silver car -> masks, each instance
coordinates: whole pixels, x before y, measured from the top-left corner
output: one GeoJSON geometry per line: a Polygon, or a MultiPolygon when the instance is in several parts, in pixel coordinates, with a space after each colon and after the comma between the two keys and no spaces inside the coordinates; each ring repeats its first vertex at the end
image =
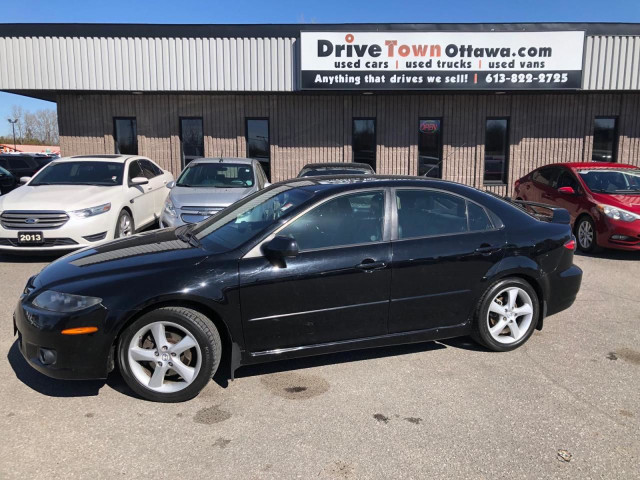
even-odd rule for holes
{"type": "Polygon", "coordinates": [[[190,162],[182,172],[176,182],[172,182],[168,184],[171,189],[161,213],[160,222],[160,228],[174,227],[190,223],[197,223],[220,211],[235,202],[269,185],[267,178],[258,160],[243,158],[200,158],[190,162]]]}

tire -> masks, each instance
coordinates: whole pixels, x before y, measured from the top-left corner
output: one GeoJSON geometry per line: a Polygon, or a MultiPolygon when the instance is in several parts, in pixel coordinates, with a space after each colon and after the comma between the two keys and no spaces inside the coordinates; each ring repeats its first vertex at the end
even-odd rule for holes
{"type": "Polygon", "coordinates": [[[114,238],[120,238],[130,236],[135,233],[135,227],[133,219],[130,213],[126,210],[122,210],[119,214],[115,229],[115,233],[114,238]],[[129,226],[127,230],[125,227],[125,224],[129,226]]]}
{"type": "Polygon", "coordinates": [[[121,373],[125,381],[134,392],[147,400],[168,403],[185,401],[194,398],[210,381],[219,367],[222,351],[222,343],[219,333],[212,321],[196,310],[180,307],[165,307],[147,313],[131,324],[122,334],[118,343],[118,360],[121,373]],[[157,334],[159,341],[154,341],[157,334]]]}
{"type": "Polygon", "coordinates": [[[592,253],[596,252],[598,248],[597,243],[597,236],[595,224],[589,216],[582,216],[577,220],[575,227],[575,233],[578,249],[583,252],[588,253],[592,253]],[[591,234],[590,240],[589,239],[589,234],[591,234]]]}
{"type": "Polygon", "coordinates": [[[539,317],[539,303],[537,295],[532,286],[524,280],[519,278],[506,278],[496,282],[490,286],[480,300],[474,316],[472,337],[480,344],[493,351],[502,352],[514,350],[523,344],[529,339],[536,327],[539,317]],[[511,291],[516,291],[514,304],[511,300],[511,291]]]}

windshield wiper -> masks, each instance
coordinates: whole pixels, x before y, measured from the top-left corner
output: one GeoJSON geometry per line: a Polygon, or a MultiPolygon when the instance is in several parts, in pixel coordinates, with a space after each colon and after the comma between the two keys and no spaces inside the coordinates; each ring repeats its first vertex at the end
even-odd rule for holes
{"type": "Polygon", "coordinates": [[[200,247],[201,243],[192,231],[196,224],[191,224],[183,226],[176,228],[176,236],[182,241],[191,245],[195,247],[200,247]]]}

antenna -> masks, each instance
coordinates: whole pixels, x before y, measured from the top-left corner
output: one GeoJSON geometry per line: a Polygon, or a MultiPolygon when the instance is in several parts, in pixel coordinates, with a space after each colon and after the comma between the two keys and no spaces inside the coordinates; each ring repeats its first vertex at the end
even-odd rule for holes
{"type": "Polygon", "coordinates": [[[461,145],[457,147],[449,153],[446,157],[441,160],[436,164],[431,166],[423,176],[427,177],[430,172],[435,168],[437,167],[439,168],[445,160],[446,160],[460,149],[468,145],[467,144],[466,142],[461,145]]]}

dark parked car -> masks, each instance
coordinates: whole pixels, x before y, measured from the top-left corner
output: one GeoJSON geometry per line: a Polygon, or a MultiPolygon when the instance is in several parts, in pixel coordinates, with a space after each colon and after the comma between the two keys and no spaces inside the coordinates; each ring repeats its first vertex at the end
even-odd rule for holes
{"type": "Polygon", "coordinates": [[[515,182],[513,198],[537,202],[541,202],[564,208],[569,211],[579,249],[586,252],[592,252],[599,247],[640,251],[640,168],[633,165],[613,163],[587,162],[585,163],[562,163],[541,167],[515,182]]]}
{"type": "Polygon", "coordinates": [[[574,302],[583,274],[573,263],[575,241],[565,211],[557,208],[545,221],[504,200],[457,183],[413,177],[343,177],[296,179],[276,184],[243,199],[201,223],[137,235],[77,252],[55,261],[29,280],[14,315],[21,351],[33,368],[56,378],[105,378],[117,362],[125,380],[136,393],[150,400],[173,402],[193,397],[208,383],[224,356],[232,374],[239,366],[274,360],[346,350],[433,340],[470,334],[491,351],[508,351],[521,346],[546,317],[567,308],[574,302]]]}
{"type": "Polygon", "coordinates": [[[314,163],[305,165],[297,176],[299,177],[324,176],[347,175],[362,175],[375,174],[372,168],[369,164],[350,162],[339,163],[314,163]]]}
{"type": "Polygon", "coordinates": [[[0,196],[14,189],[19,183],[17,179],[8,171],[0,166],[0,196]]]}
{"type": "Polygon", "coordinates": [[[54,156],[19,154],[0,154],[0,166],[13,174],[18,180],[23,177],[31,177],[44,166],[53,160],[54,156]]]}

